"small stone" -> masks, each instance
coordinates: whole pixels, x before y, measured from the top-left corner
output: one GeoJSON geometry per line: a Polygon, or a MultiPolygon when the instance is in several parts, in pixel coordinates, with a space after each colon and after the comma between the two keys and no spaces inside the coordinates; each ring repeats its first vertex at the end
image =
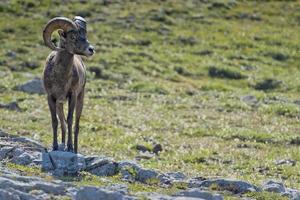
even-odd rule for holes
{"type": "Polygon", "coordinates": [[[160,144],[155,144],[152,151],[153,151],[153,153],[157,154],[163,150],[162,145],[160,144]]]}
{"type": "Polygon", "coordinates": [[[99,166],[91,170],[89,170],[89,172],[95,175],[100,176],[112,176],[116,174],[117,174],[117,164],[112,162],[108,163],[102,166],[99,166]]]}
{"type": "Polygon", "coordinates": [[[167,175],[175,180],[183,180],[187,178],[186,175],[185,175],[181,172],[169,172],[165,174],[167,174],[167,175]]]}
{"type": "Polygon", "coordinates": [[[17,102],[13,102],[6,104],[1,104],[0,102],[0,108],[5,108],[6,109],[15,111],[20,112],[21,110],[21,109],[18,104],[17,102]]]}
{"type": "Polygon", "coordinates": [[[24,92],[31,94],[43,94],[45,93],[42,81],[40,78],[36,78],[34,79],[33,79],[21,85],[17,86],[17,89],[24,92]]]}
{"type": "Polygon", "coordinates": [[[272,180],[269,180],[263,184],[262,189],[265,191],[279,193],[283,193],[285,192],[285,188],[283,184],[283,183],[272,180]]]}
{"type": "Polygon", "coordinates": [[[131,181],[131,182],[135,180],[136,178],[137,173],[141,168],[138,164],[132,161],[122,161],[118,163],[118,171],[120,171],[122,178],[127,181],[131,181]]]}
{"type": "Polygon", "coordinates": [[[117,170],[117,166],[116,162],[114,162],[112,158],[101,156],[97,157],[93,156],[91,157],[87,157],[85,158],[86,166],[86,171],[90,171],[92,173],[96,173],[96,175],[103,176],[108,176],[113,175],[115,174],[117,170]]]}
{"type": "Polygon", "coordinates": [[[104,189],[112,191],[116,191],[119,192],[124,195],[128,194],[129,190],[128,191],[128,186],[124,184],[112,184],[114,185],[105,186],[104,189]]]}
{"type": "Polygon", "coordinates": [[[6,158],[8,153],[12,151],[14,148],[14,147],[9,146],[5,146],[1,148],[0,151],[0,161],[6,158]]]}
{"type": "Polygon", "coordinates": [[[36,62],[31,61],[27,61],[23,63],[22,66],[26,68],[33,69],[35,69],[39,67],[39,64],[36,62]]]}
{"type": "Polygon", "coordinates": [[[6,54],[7,57],[16,58],[17,54],[16,52],[12,51],[8,51],[6,54]]]}
{"type": "Polygon", "coordinates": [[[256,97],[252,95],[248,95],[241,97],[241,101],[242,101],[249,105],[249,106],[253,106],[257,105],[259,101],[258,101],[256,97]]]}
{"type": "Polygon", "coordinates": [[[283,159],[275,161],[275,164],[278,165],[288,165],[295,166],[296,165],[296,161],[291,159],[283,159]]]}
{"type": "Polygon", "coordinates": [[[136,150],[143,152],[149,151],[150,152],[151,151],[150,148],[147,147],[143,145],[138,145],[140,144],[136,145],[135,149],[136,147],[136,150]]]}
{"type": "Polygon", "coordinates": [[[23,152],[21,155],[13,157],[11,161],[12,162],[16,164],[23,165],[29,165],[34,159],[34,157],[30,154],[26,152],[23,152]]]}
{"type": "Polygon", "coordinates": [[[135,158],[136,160],[149,159],[153,158],[153,157],[156,155],[147,151],[145,152],[140,152],[139,155],[138,154],[135,158]]]}
{"type": "Polygon", "coordinates": [[[208,187],[213,186],[217,187],[217,189],[222,191],[223,190],[229,191],[235,194],[241,194],[249,192],[255,192],[260,191],[258,187],[256,187],[256,186],[244,181],[228,179],[218,178],[217,179],[213,179],[201,181],[194,181],[189,184],[190,187],[208,187]]]}
{"type": "Polygon", "coordinates": [[[144,183],[150,183],[159,181],[158,177],[159,173],[151,169],[140,169],[137,173],[137,177],[136,179],[141,182],[144,183]]]}
{"type": "Polygon", "coordinates": [[[266,79],[262,81],[257,83],[254,87],[256,90],[260,90],[267,91],[272,90],[278,88],[282,85],[282,81],[277,80],[273,79],[266,79]]]}
{"type": "Polygon", "coordinates": [[[185,190],[187,191],[182,191],[174,195],[175,196],[187,197],[200,198],[207,200],[223,200],[223,197],[219,194],[214,194],[210,192],[201,190],[202,189],[196,188],[192,188],[194,189],[185,190]]]}

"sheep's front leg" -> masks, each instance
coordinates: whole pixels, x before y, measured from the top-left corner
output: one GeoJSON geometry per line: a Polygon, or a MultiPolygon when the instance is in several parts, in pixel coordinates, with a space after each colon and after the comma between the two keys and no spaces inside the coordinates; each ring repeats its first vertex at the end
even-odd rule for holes
{"type": "Polygon", "coordinates": [[[53,135],[53,151],[54,151],[58,150],[57,133],[58,122],[56,112],[56,101],[53,97],[49,96],[47,98],[50,112],[51,114],[52,123],[53,135]]]}
{"type": "Polygon", "coordinates": [[[69,103],[68,112],[67,120],[68,128],[68,134],[67,149],[68,151],[73,152],[73,148],[72,135],[72,131],[73,115],[76,103],[76,95],[73,91],[69,97],[68,105],[69,103]]]}
{"type": "Polygon", "coordinates": [[[60,121],[61,126],[62,138],[62,144],[65,145],[65,141],[66,125],[66,121],[64,113],[63,104],[64,103],[57,103],[57,114],[60,121]]]}
{"type": "Polygon", "coordinates": [[[83,107],[83,101],[84,95],[84,91],[83,91],[78,95],[76,105],[76,111],[75,124],[74,141],[74,152],[77,153],[78,151],[78,140],[79,128],[79,124],[82,111],[83,107]]]}

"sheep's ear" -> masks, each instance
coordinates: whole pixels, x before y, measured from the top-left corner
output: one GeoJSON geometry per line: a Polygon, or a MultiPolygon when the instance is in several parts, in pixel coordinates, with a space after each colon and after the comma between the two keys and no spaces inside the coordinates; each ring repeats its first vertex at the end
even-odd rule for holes
{"type": "Polygon", "coordinates": [[[60,37],[65,38],[66,38],[66,33],[62,30],[58,30],[58,32],[60,36],[60,37]]]}

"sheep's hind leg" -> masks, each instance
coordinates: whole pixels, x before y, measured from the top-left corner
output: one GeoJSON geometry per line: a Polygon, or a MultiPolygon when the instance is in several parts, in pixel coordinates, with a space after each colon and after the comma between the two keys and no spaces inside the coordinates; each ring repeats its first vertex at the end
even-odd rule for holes
{"type": "Polygon", "coordinates": [[[49,108],[51,115],[52,122],[53,136],[53,151],[54,151],[58,150],[57,133],[58,122],[56,114],[56,101],[53,97],[49,96],[48,97],[48,102],[49,108]]]}

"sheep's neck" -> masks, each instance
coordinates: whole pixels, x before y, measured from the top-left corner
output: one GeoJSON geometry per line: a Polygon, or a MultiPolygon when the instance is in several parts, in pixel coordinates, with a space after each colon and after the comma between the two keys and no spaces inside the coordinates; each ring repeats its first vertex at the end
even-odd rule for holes
{"type": "Polygon", "coordinates": [[[65,50],[61,50],[63,51],[58,51],[56,55],[56,60],[58,68],[56,69],[59,74],[66,76],[70,76],[72,74],[73,66],[74,54],[72,54],[65,50]]]}

